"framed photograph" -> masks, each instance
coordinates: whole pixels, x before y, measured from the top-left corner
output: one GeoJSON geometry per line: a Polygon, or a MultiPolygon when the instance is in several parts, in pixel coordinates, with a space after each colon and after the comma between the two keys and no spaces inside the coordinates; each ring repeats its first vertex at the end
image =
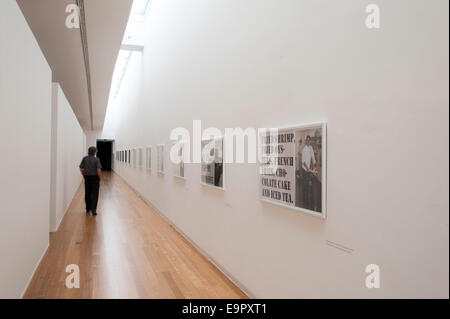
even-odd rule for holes
{"type": "Polygon", "coordinates": [[[155,147],[157,147],[156,152],[157,150],[157,172],[162,173],[164,173],[164,159],[165,145],[163,144],[159,144],[155,147]]]}
{"type": "Polygon", "coordinates": [[[210,186],[222,189],[224,189],[223,158],[223,140],[222,136],[217,138],[213,139],[202,140],[202,150],[201,173],[201,183],[204,185],[210,186]]]}
{"type": "Polygon", "coordinates": [[[137,166],[137,151],[138,150],[134,149],[132,151],[132,166],[135,167],[137,166]]]}
{"type": "Polygon", "coordinates": [[[152,168],[152,146],[147,146],[146,149],[146,168],[147,170],[151,170],[152,168]]]}
{"type": "Polygon", "coordinates": [[[138,162],[137,164],[139,168],[142,168],[143,166],[143,149],[144,148],[140,147],[137,152],[138,154],[138,162]]]}
{"type": "Polygon", "coordinates": [[[310,124],[286,128],[280,128],[276,134],[266,133],[260,137],[262,159],[260,166],[260,191],[261,199],[265,201],[307,213],[326,218],[326,122],[310,124]]]}
{"type": "Polygon", "coordinates": [[[173,175],[176,177],[185,179],[185,172],[184,153],[184,149],[185,145],[183,143],[179,142],[175,142],[171,145],[173,145],[173,147],[177,147],[178,152],[177,156],[181,159],[179,163],[172,163],[173,171],[173,175]]]}

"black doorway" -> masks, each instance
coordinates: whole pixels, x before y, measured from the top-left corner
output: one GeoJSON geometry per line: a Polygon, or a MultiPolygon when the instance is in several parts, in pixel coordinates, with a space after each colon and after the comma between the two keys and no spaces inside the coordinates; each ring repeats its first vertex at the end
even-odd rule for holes
{"type": "Polygon", "coordinates": [[[97,140],[97,152],[98,150],[97,157],[98,157],[100,161],[102,166],[102,170],[109,171],[113,170],[112,169],[112,159],[113,141],[109,140],[97,140]]]}

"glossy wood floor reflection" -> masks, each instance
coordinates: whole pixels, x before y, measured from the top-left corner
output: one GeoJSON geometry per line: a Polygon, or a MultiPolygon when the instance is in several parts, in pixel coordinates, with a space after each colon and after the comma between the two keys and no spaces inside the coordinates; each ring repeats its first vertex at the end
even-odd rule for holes
{"type": "Polygon", "coordinates": [[[50,246],[35,274],[25,294],[24,298],[247,298],[244,294],[150,207],[115,173],[104,174],[101,186],[97,217],[86,216],[84,206],[84,187],[80,187],[70,207],[57,232],[51,234],[50,246]],[[68,274],[65,267],[70,264],[77,264],[80,269],[80,288],[66,288],[65,281],[68,274]]]}

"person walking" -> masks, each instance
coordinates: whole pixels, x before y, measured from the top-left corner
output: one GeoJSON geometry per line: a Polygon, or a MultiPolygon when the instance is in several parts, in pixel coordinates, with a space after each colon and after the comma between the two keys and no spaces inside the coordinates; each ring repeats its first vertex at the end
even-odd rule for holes
{"type": "Polygon", "coordinates": [[[97,216],[97,206],[98,200],[102,166],[100,160],[96,156],[97,151],[96,147],[92,146],[88,148],[88,155],[83,158],[79,166],[81,174],[83,175],[85,183],[85,194],[86,212],[87,216],[91,211],[93,216],[97,216]]]}

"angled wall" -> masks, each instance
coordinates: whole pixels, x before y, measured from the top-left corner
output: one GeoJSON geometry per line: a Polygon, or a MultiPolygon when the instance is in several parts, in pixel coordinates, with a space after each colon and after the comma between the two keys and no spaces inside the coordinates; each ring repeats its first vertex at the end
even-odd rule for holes
{"type": "Polygon", "coordinates": [[[58,83],[52,83],[52,150],[52,193],[50,221],[50,231],[56,231],[82,181],[82,177],[78,167],[82,158],[86,153],[85,147],[86,137],[63,91],[58,83]]]}
{"type": "Polygon", "coordinates": [[[0,200],[2,206],[0,210],[0,269],[0,298],[20,298],[49,243],[50,178],[51,128],[51,71],[16,2],[11,0],[0,1],[0,139],[1,143],[0,200]]]}

